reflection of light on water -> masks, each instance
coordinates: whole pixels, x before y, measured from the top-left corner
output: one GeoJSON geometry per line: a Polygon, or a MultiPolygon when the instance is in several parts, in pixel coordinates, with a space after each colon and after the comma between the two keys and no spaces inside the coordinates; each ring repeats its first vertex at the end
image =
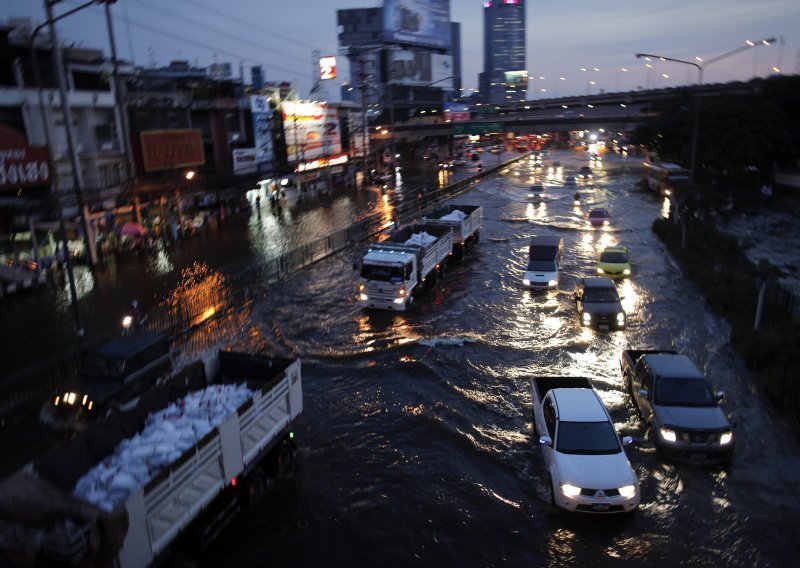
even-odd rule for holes
{"type": "Polygon", "coordinates": [[[207,308],[198,316],[193,320],[192,319],[191,325],[197,325],[202,323],[212,317],[216,312],[216,307],[212,306],[207,308]]]}
{"type": "Polygon", "coordinates": [[[172,272],[175,268],[166,252],[163,248],[159,248],[155,256],[149,258],[151,270],[156,274],[164,274],[172,272]]]}
{"type": "Polygon", "coordinates": [[[529,202],[526,208],[526,216],[529,221],[533,221],[546,220],[547,212],[546,204],[544,201],[540,201],[536,204],[530,203],[529,202]]]}
{"type": "Polygon", "coordinates": [[[580,240],[578,242],[578,246],[580,250],[581,256],[588,258],[593,258],[595,249],[594,242],[594,233],[587,231],[582,233],[580,240]]]}
{"type": "Polygon", "coordinates": [[[562,566],[567,565],[574,565],[576,560],[573,549],[576,538],[576,534],[572,530],[562,528],[555,531],[547,540],[547,552],[550,559],[546,564],[562,566]]]}
{"type": "Polygon", "coordinates": [[[640,298],[636,288],[632,282],[627,278],[617,285],[620,297],[621,295],[623,309],[629,318],[635,311],[640,302],[640,298]]]}
{"type": "Polygon", "coordinates": [[[661,210],[661,214],[662,218],[669,218],[671,210],[671,202],[669,198],[665,197],[662,203],[661,210]]]}
{"type": "Polygon", "coordinates": [[[562,327],[564,322],[562,317],[546,316],[542,322],[542,326],[550,331],[557,331],[562,327]]]}
{"type": "Polygon", "coordinates": [[[605,232],[601,233],[598,239],[598,244],[601,252],[603,248],[614,246],[614,237],[610,234],[605,232]]]}
{"type": "MultiPolygon", "coordinates": [[[[95,282],[91,270],[87,269],[80,269],[75,268],[74,272],[76,292],[79,299],[84,297],[94,289],[95,282]]],[[[70,294],[68,282],[69,281],[65,281],[64,294],[70,294]]]]}
{"type": "Polygon", "coordinates": [[[423,338],[410,324],[408,320],[397,312],[372,314],[362,311],[356,320],[358,331],[353,337],[353,343],[360,351],[369,352],[382,348],[387,343],[402,345],[418,341],[423,338]]]}

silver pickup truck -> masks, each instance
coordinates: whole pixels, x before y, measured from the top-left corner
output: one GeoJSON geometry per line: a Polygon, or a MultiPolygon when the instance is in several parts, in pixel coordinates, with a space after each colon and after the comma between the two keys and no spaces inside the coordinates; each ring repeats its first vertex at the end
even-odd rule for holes
{"type": "Polygon", "coordinates": [[[625,383],[645,423],[650,431],[656,450],[663,454],[684,458],[696,462],[714,462],[731,460],[734,450],[734,441],[731,425],[719,405],[725,394],[719,392],[713,392],[701,372],[689,358],[674,351],[644,350],[627,350],[622,353],[620,364],[625,383]]]}

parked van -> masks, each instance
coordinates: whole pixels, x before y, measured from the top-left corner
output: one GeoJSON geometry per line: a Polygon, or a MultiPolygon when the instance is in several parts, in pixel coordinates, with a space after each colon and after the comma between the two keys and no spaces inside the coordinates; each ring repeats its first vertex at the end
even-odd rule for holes
{"type": "Polygon", "coordinates": [[[563,239],[559,237],[535,236],[530,240],[528,264],[523,279],[523,286],[530,288],[552,289],[558,286],[563,254],[563,239]]]}

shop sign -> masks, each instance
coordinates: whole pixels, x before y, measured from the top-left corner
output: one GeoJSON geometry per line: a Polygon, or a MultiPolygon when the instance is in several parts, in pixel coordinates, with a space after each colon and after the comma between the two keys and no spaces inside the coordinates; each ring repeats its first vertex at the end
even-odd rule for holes
{"type": "Polygon", "coordinates": [[[233,149],[233,175],[252,174],[257,172],[257,157],[255,148],[245,148],[241,149],[233,149]]]}
{"type": "Polygon", "coordinates": [[[51,180],[47,149],[43,146],[29,146],[26,137],[17,130],[7,126],[0,125],[0,190],[17,190],[22,187],[41,186],[49,184],[51,180]]]}
{"type": "Polygon", "coordinates": [[[145,131],[140,134],[143,159],[144,171],[149,172],[191,166],[197,166],[205,163],[204,152],[201,129],[183,129],[181,130],[167,130],[145,131]]]}

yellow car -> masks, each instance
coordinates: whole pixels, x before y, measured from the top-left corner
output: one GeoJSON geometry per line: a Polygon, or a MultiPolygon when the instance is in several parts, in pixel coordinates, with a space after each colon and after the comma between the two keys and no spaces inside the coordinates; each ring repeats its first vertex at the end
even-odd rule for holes
{"type": "Polygon", "coordinates": [[[607,276],[613,278],[622,278],[629,277],[631,273],[631,257],[628,248],[624,247],[608,247],[603,250],[598,261],[597,270],[597,275],[607,276]]]}

